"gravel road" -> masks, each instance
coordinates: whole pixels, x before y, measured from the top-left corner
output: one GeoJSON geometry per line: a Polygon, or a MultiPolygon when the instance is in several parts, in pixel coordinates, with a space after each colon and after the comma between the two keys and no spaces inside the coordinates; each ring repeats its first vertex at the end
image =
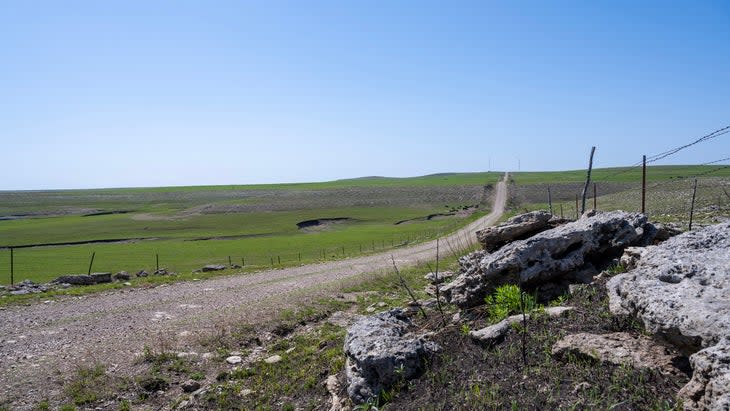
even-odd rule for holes
{"type": "MultiPolygon", "coordinates": [[[[29,409],[43,398],[58,398],[62,393],[61,377],[81,365],[91,365],[98,361],[122,374],[145,345],[158,346],[161,336],[174,336],[178,343],[188,336],[207,329],[222,316],[236,315],[249,323],[269,314],[294,294],[319,289],[324,285],[361,274],[392,268],[391,254],[400,268],[435,259],[436,241],[362,257],[236,276],[228,276],[199,281],[183,282],[145,289],[132,289],[59,299],[51,302],[0,309],[0,403],[7,402],[15,409],[29,409]]],[[[441,240],[442,248],[473,241],[475,231],[496,222],[503,213],[506,201],[506,186],[503,180],[497,186],[492,212],[441,240]]]]}

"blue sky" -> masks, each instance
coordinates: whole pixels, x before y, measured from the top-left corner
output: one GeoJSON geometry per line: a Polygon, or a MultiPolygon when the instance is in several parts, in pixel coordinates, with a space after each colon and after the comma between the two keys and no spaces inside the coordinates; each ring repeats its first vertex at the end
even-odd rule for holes
{"type": "MultiPolygon", "coordinates": [[[[314,2],[128,1],[3,1],[0,6],[0,189],[29,189],[255,183],[328,180],[369,175],[405,176],[457,171],[516,170],[551,170],[584,168],[591,145],[597,145],[596,167],[627,165],[730,124],[730,2],[500,2],[348,1],[314,2]]],[[[678,153],[662,163],[702,163],[730,156],[730,134],[678,153]]]]}

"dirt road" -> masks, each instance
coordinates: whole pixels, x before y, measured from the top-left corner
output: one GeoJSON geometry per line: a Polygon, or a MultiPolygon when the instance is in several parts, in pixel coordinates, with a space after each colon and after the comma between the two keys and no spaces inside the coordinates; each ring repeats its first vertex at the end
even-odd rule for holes
{"type": "MultiPolygon", "coordinates": [[[[362,257],[236,276],[229,276],[194,282],[183,282],[147,289],[134,289],[59,299],[55,301],[27,306],[10,307],[0,310],[0,404],[6,401],[15,409],[29,409],[40,399],[58,397],[61,393],[60,376],[81,365],[92,365],[98,361],[121,372],[146,345],[155,346],[160,335],[177,336],[178,341],[201,330],[208,330],[220,316],[236,316],[250,322],[268,315],[293,293],[316,289],[339,280],[392,267],[391,254],[400,268],[435,259],[436,241],[414,246],[362,257]]],[[[503,181],[498,183],[491,213],[441,240],[442,248],[455,247],[473,241],[475,231],[496,222],[503,213],[506,201],[506,185],[503,181]]]]}

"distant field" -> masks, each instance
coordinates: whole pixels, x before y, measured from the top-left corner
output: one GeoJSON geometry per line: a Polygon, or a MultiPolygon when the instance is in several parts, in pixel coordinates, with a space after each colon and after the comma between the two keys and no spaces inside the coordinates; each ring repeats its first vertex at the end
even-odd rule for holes
{"type": "MultiPolygon", "coordinates": [[[[646,211],[651,219],[661,221],[671,221],[687,225],[692,193],[693,176],[697,176],[698,180],[695,221],[701,224],[708,224],[730,216],[730,168],[721,169],[722,165],[698,166],[649,166],[647,170],[647,192],[646,211]]],[[[586,175],[585,169],[575,171],[532,173],[513,173],[510,191],[510,202],[512,214],[527,210],[548,209],[548,186],[550,186],[554,212],[558,214],[561,206],[566,217],[575,217],[575,199],[582,191],[586,175]]],[[[597,202],[598,208],[604,210],[622,209],[628,211],[641,211],[641,167],[630,169],[598,169],[593,172],[592,181],[596,183],[598,197],[597,202]]],[[[589,189],[587,208],[592,208],[592,185],[589,189]]]]}
{"type": "MultiPolygon", "coordinates": [[[[183,187],[7,192],[0,192],[0,247],[18,247],[64,243],[117,240],[117,242],[15,248],[15,280],[48,281],[62,274],[87,272],[90,254],[95,251],[93,271],[108,271],[154,269],[155,255],[159,253],[160,265],[177,272],[188,272],[205,264],[226,262],[229,255],[236,264],[246,263],[246,269],[295,264],[361,254],[423,240],[451,231],[487,212],[492,188],[500,177],[500,173],[459,173],[407,178],[387,178],[377,177],[318,183],[248,186],[183,187]],[[297,226],[301,221],[342,217],[348,219],[303,229],[297,226]]],[[[9,249],[0,249],[0,283],[9,283],[9,249]]]]}

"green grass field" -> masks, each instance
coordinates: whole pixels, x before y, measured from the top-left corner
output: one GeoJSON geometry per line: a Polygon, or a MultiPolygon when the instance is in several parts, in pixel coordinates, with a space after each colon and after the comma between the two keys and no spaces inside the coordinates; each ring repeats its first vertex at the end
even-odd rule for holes
{"type": "MultiPolygon", "coordinates": [[[[686,227],[691,203],[693,180],[696,175],[698,184],[695,209],[695,221],[704,224],[710,224],[730,215],[730,169],[720,165],[696,166],[678,165],[680,166],[649,166],[647,170],[647,186],[646,213],[652,220],[678,223],[686,227]]],[[[566,217],[575,218],[575,199],[582,191],[586,176],[585,170],[558,172],[541,172],[513,173],[510,194],[511,215],[530,210],[548,209],[548,186],[550,186],[554,212],[558,214],[561,206],[566,217]]],[[[594,170],[591,180],[597,184],[597,206],[599,210],[610,210],[641,211],[641,167],[629,169],[625,168],[603,169],[594,170]]],[[[591,185],[588,195],[587,208],[593,208],[593,188],[591,185]]]]}
{"type": "Polygon", "coordinates": [[[86,273],[92,252],[95,256],[92,271],[124,271],[154,270],[158,254],[161,266],[186,275],[205,264],[227,263],[229,255],[239,266],[245,258],[245,270],[284,266],[359,255],[425,240],[452,231],[489,211],[490,190],[500,177],[500,173],[459,173],[407,178],[389,178],[375,177],[318,183],[246,186],[222,186],[7,192],[0,192],[0,272],[0,283],[10,283],[10,246],[14,247],[14,281],[29,279],[38,282],[48,281],[62,274],[86,273]],[[313,229],[300,230],[296,223],[307,220],[344,217],[350,220],[313,229]],[[28,247],[36,245],[94,241],[121,240],[117,242],[28,247]],[[471,207],[472,212],[426,219],[430,215],[463,211],[463,207],[471,207]]]}

